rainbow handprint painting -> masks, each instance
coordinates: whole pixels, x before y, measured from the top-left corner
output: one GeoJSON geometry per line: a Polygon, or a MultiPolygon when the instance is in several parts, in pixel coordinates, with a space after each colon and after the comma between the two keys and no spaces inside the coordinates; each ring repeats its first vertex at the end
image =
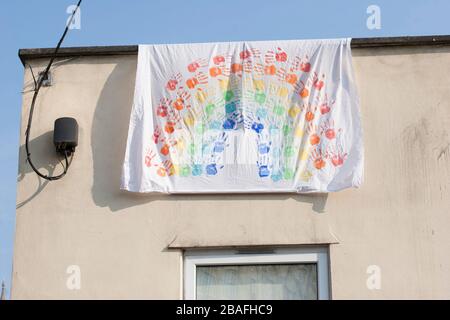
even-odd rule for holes
{"type": "Polygon", "coordinates": [[[363,173],[363,148],[358,99],[352,65],[350,39],[298,40],[162,45],[140,45],[139,50],[135,92],[122,177],[122,189],[137,192],[193,193],[254,192],[328,192],[361,185],[363,173]]]}

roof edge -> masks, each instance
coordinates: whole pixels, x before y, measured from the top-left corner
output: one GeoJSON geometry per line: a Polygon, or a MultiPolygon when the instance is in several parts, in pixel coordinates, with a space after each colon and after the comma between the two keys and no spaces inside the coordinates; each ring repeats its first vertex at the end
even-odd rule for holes
{"type": "MultiPolygon", "coordinates": [[[[358,38],[352,38],[351,44],[352,48],[366,48],[387,47],[410,46],[450,45],[450,35],[437,35],[433,36],[412,36],[390,37],[358,38]]],[[[57,54],[57,57],[99,56],[118,55],[130,55],[137,54],[138,50],[138,45],[120,45],[118,46],[95,46],[73,47],[67,47],[61,48],[57,54]]],[[[18,54],[23,65],[25,65],[25,61],[32,59],[47,58],[53,56],[55,48],[34,48],[32,49],[19,49],[18,54]]]]}

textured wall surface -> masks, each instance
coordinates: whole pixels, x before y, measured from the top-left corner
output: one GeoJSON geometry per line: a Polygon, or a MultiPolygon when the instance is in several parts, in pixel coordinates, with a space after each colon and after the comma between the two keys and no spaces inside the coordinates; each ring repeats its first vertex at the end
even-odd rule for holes
{"type": "MultiPolygon", "coordinates": [[[[74,116],[80,125],[79,144],[71,167],[65,179],[49,183],[39,180],[27,164],[23,145],[21,145],[18,178],[17,217],[12,298],[146,298],[177,299],[181,297],[182,269],[182,251],[176,248],[189,247],[267,245],[329,245],[331,289],[333,299],[356,298],[450,298],[450,194],[450,136],[450,47],[399,47],[353,50],[354,64],[360,97],[365,146],[365,181],[361,188],[325,195],[191,195],[187,196],[137,195],[119,191],[119,184],[134,86],[136,56],[86,57],[60,61],[53,70],[54,86],[41,90],[35,112],[30,145],[35,162],[41,170],[56,173],[61,169],[52,147],[53,120],[63,116],[74,116]],[[376,264],[381,268],[382,286],[380,290],[368,290],[366,268],[376,264]],[[66,268],[70,265],[79,265],[81,269],[81,290],[68,290],[66,268]]],[[[25,70],[22,118],[22,144],[32,93],[31,74],[25,70]]],[[[36,72],[46,61],[30,60],[36,72]]]]}

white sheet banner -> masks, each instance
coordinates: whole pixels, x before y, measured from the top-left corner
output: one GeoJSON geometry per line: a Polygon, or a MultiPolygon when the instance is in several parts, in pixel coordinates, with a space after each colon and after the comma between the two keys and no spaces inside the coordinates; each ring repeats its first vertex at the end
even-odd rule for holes
{"type": "Polygon", "coordinates": [[[350,39],[271,41],[163,45],[140,45],[139,50],[135,91],[122,177],[122,189],[137,192],[193,193],[247,192],[328,192],[361,185],[363,172],[363,148],[358,99],[352,67],[350,39]]]}

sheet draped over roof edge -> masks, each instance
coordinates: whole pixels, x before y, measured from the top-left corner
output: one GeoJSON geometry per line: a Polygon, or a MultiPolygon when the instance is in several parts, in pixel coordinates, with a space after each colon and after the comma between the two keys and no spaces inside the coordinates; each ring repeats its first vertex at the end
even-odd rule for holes
{"type": "Polygon", "coordinates": [[[363,147],[358,98],[352,67],[350,39],[329,39],[325,40],[303,40],[154,45],[139,45],[135,93],[123,170],[121,188],[133,192],[192,193],[309,192],[330,192],[361,185],[363,173],[363,147]]]}

